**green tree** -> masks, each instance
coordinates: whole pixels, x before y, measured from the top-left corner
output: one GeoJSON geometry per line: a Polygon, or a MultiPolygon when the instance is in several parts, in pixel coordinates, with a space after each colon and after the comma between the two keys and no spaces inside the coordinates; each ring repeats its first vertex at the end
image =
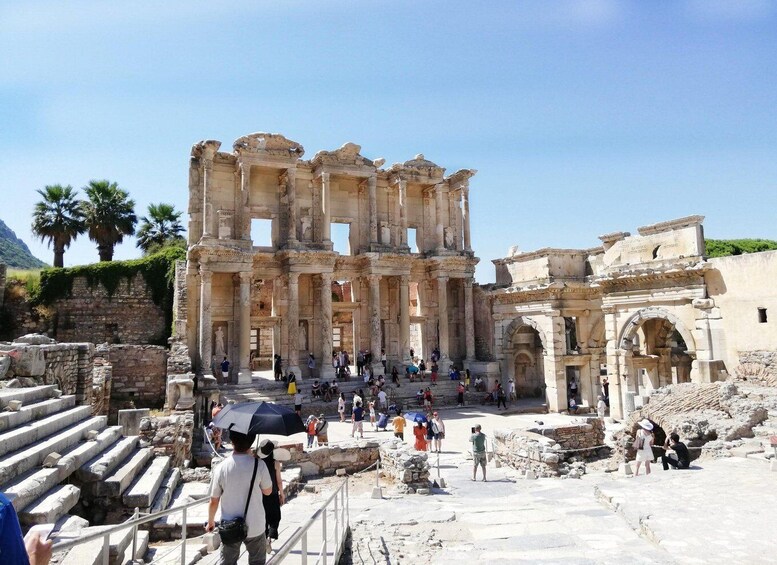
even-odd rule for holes
{"type": "Polygon", "coordinates": [[[112,261],[115,246],[123,241],[124,236],[134,234],[137,220],[134,210],[134,201],[129,198],[128,192],[118,187],[117,183],[112,183],[107,180],[93,180],[83,189],[89,199],[83,203],[84,215],[89,237],[92,241],[96,242],[100,261],[112,261]]]}
{"type": "Polygon", "coordinates": [[[71,186],[62,186],[58,184],[46,186],[43,190],[36,190],[42,198],[35,206],[33,217],[32,230],[42,241],[48,240],[49,244],[54,250],[54,267],[63,267],[64,252],[77,237],[85,231],[84,216],[81,206],[81,202],[76,198],[76,193],[71,186]]]}
{"type": "Polygon", "coordinates": [[[147,254],[153,250],[173,244],[179,245],[185,240],[181,235],[184,229],[180,221],[182,213],[175,210],[173,205],[163,203],[153,204],[148,205],[148,216],[141,217],[141,225],[137,235],[137,246],[147,254]]]}

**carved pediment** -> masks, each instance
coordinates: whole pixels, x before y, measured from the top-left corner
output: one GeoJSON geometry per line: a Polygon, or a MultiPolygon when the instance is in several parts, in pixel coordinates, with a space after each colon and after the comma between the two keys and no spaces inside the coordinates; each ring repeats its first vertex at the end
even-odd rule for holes
{"type": "Polygon", "coordinates": [[[220,147],[221,146],[221,142],[217,140],[202,140],[192,146],[191,153],[191,157],[203,157],[212,159],[220,147]]]}
{"type": "Polygon", "coordinates": [[[389,171],[399,174],[403,173],[407,175],[427,177],[431,179],[437,179],[442,180],[446,168],[440,167],[433,162],[426,159],[423,154],[418,154],[412,159],[400,164],[398,163],[393,165],[389,171]]]}
{"type": "Polygon", "coordinates": [[[239,137],[233,144],[233,148],[236,153],[250,153],[263,154],[291,158],[301,158],[304,154],[304,149],[302,145],[279,134],[260,132],[239,137]]]}
{"type": "Polygon", "coordinates": [[[351,142],[347,142],[338,149],[333,151],[319,151],[314,157],[311,162],[314,166],[325,165],[345,166],[368,167],[374,169],[376,166],[372,160],[366,158],[360,154],[361,146],[351,142]]]}

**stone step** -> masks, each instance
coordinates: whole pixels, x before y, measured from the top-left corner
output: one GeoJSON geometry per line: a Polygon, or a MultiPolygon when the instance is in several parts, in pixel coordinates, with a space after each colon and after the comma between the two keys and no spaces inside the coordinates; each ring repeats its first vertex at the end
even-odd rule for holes
{"type": "MultiPolygon", "coordinates": [[[[146,554],[146,562],[152,562],[156,565],[179,565],[182,563],[181,558],[180,542],[165,542],[153,544],[146,554]]],[[[208,548],[201,540],[195,539],[187,539],[186,544],[184,564],[188,565],[192,565],[196,563],[202,563],[202,559],[208,554],[208,548]]]]}
{"type": "Polygon", "coordinates": [[[93,496],[103,496],[111,498],[119,498],[142,469],[153,456],[153,448],[149,447],[137,449],[101,482],[89,483],[90,491],[93,496]]]}
{"type": "Polygon", "coordinates": [[[0,409],[7,407],[9,402],[13,400],[21,400],[23,405],[30,404],[56,396],[58,393],[54,392],[58,389],[56,385],[45,385],[41,386],[20,388],[4,389],[0,390],[0,409]]]}
{"type": "Polygon", "coordinates": [[[121,433],[121,427],[114,427],[103,430],[96,440],[81,442],[63,451],[62,456],[55,466],[51,468],[39,468],[31,470],[10,481],[3,486],[5,494],[10,498],[15,509],[19,511],[41,496],[44,492],[52,488],[69,477],[74,471],[116,439],[121,433]]]}
{"type": "Polygon", "coordinates": [[[0,461],[0,485],[33,468],[41,465],[46,456],[52,452],[61,453],[68,448],[82,441],[85,437],[87,432],[92,430],[101,431],[106,427],[107,416],[95,416],[64,429],[55,434],[40,441],[3,457],[0,461]]]}
{"type": "MultiPolygon", "coordinates": [[[[64,556],[58,555],[58,565],[103,565],[103,558],[102,558],[104,539],[100,538],[74,547],[64,556]]],[[[109,565],[119,564],[119,558],[123,559],[128,547],[131,548],[132,538],[132,528],[127,528],[114,532],[109,539],[109,565]]],[[[86,535],[107,530],[115,526],[94,526],[82,530],[82,535],[86,535]]],[[[138,540],[142,539],[139,534],[138,540]]]]}
{"type": "Polygon", "coordinates": [[[138,440],[137,436],[130,436],[125,438],[120,439],[105,451],[84,465],[76,471],[75,475],[78,480],[84,483],[96,482],[101,481],[120,463],[125,460],[136,447],[138,440]]]}
{"type": "Polygon", "coordinates": [[[169,469],[160,486],[151,507],[151,513],[159,512],[166,509],[170,503],[174,493],[180,481],[181,475],[180,468],[174,467],[175,468],[169,469]]]}
{"type": "Polygon", "coordinates": [[[39,441],[89,417],[92,410],[90,406],[78,406],[33,422],[31,422],[4,433],[0,433],[0,456],[15,451],[39,441]]]}
{"type": "Polygon", "coordinates": [[[73,485],[60,485],[50,490],[43,495],[41,499],[26,507],[18,514],[20,522],[25,526],[31,526],[36,524],[53,523],[68,512],[79,501],[80,489],[73,485]]]}
{"type": "Polygon", "coordinates": [[[135,563],[145,563],[144,558],[148,550],[150,537],[149,532],[142,530],[138,530],[137,535],[136,550],[134,555],[132,555],[132,545],[131,540],[121,557],[116,561],[117,565],[135,565],[135,563]]]}
{"type": "Polygon", "coordinates": [[[137,508],[146,509],[150,507],[170,467],[171,458],[168,456],[160,456],[152,459],[150,463],[143,472],[132,483],[122,496],[123,504],[130,508],[137,508]]]}
{"type": "MultiPolygon", "coordinates": [[[[180,539],[181,531],[182,513],[178,512],[162,517],[156,520],[151,527],[151,536],[153,541],[163,540],[180,539]]],[[[208,497],[209,489],[209,484],[196,482],[180,483],[174,493],[168,508],[174,508],[199,499],[208,497]]],[[[204,533],[204,526],[207,521],[208,509],[208,503],[203,503],[187,510],[187,532],[190,537],[198,536],[204,533]]]]}
{"type": "Polygon", "coordinates": [[[58,398],[54,398],[42,400],[22,407],[18,412],[4,412],[0,413],[0,433],[17,427],[29,422],[75,407],[76,398],[74,394],[58,398]]]}

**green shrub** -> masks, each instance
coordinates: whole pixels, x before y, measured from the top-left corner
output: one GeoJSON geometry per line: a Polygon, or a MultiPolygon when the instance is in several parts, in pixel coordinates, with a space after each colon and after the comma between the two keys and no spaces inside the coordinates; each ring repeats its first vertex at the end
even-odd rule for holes
{"type": "Polygon", "coordinates": [[[705,239],[706,251],[706,256],[712,258],[717,257],[721,257],[773,250],[777,250],[777,241],[762,239],[745,239],[725,240],[705,239]]]}

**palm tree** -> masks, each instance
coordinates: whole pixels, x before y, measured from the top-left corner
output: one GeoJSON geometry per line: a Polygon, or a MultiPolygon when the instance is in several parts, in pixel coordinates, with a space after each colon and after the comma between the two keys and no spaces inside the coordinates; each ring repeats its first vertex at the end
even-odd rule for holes
{"type": "Polygon", "coordinates": [[[88,198],[83,205],[86,226],[88,230],[89,238],[97,244],[100,261],[112,261],[115,245],[122,242],[125,235],[134,235],[137,218],[134,212],[134,201],[128,198],[128,193],[117,185],[106,180],[91,180],[84,190],[88,198]]]}
{"type": "Polygon", "coordinates": [[[47,186],[43,189],[36,190],[42,198],[35,206],[33,217],[32,230],[42,241],[48,239],[49,245],[54,247],[54,267],[63,267],[63,259],[65,250],[85,229],[84,218],[80,203],[76,198],[76,193],[71,186],[62,186],[58,184],[47,186]]]}
{"type": "Polygon", "coordinates": [[[156,204],[151,203],[148,207],[148,216],[141,217],[141,226],[137,234],[137,246],[147,253],[151,250],[159,248],[167,244],[182,242],[184,238],[180,235],[184,230],[180,220],[182,213],[175,210],[173,205],[164,203],[156,204]]]}

